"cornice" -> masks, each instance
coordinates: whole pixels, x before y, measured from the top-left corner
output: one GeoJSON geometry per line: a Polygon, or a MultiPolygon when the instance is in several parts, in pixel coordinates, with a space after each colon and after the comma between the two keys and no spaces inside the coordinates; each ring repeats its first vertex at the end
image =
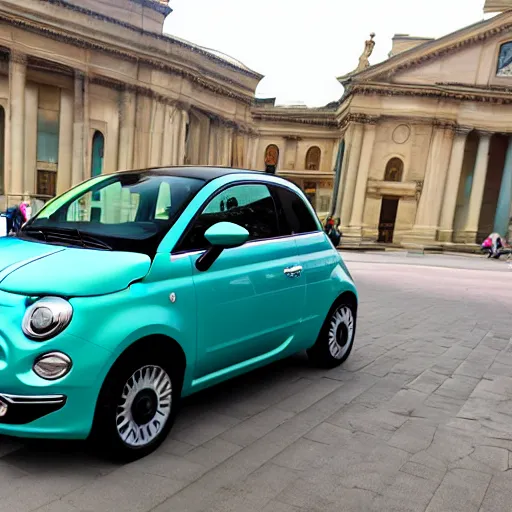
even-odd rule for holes
{"type": "Polygon", "coordinates": [[[329,127],[337,127],[337,123],[334,111],[319,115],[318,111],[313,111],[309,113],[306,110],[300,113],[279,111],[271,109],[264,110],[252,110],[252,116],[253,120],[280,123],[302,124],[329,127]]]}
{"type": "Polygon", "coordinates": [[[237,93],[213,83],[200,75],[148,57],[139,56],[126,52],[112,48],[107,48],[100,44],[85,40],[77,36],[62,33],[52,29],[38,25],[26,19],[15,19],[0,12],[0,19],[28,31],[42,34],[48,38],[83,48],[90,49],[114,55],[117,57],[128,61],[148,64],[153,67],[186,79],[205,89],[217,94],[239,101],[247,105],[252,105],[253,99],[252,95],[237,93]]]}
{"type": "MultiPolygon", "coordinates": [[[[256,72],[251,70],[234,64],[211,53],[200,47],[175,38],[171,36],[143,30],[133,25],[79,6],[70,4],[64,0],[40,0],[47,3],[71,10],[105,22],[111,23],[137,33],[137,35],[144,35],[159,40],[172,43],[176,45],[187,49],[193,52],[201,55],[215,63],[225,67],[230,68],[244,75],[261,80],[263,76],[256,72]]],[[[152,0],[134,0],[140,3],[144,1],[153,4],[152,0]]]]}
{"type": "Polygon", "coordinates": [[[512,103],[512,94],[506,95],[483,90],[467,91],[443,88],[438,86],[425,86],[407,85],[401,86],[397,85],[375,84],[364,84],[362,83],[353,85],[350,95],[358,95],[369,96],[373,95],[382,96],[428,97],[429,98],[450,99],[458,101],[467,101],[497,104],[508,104],[512,103]]]}

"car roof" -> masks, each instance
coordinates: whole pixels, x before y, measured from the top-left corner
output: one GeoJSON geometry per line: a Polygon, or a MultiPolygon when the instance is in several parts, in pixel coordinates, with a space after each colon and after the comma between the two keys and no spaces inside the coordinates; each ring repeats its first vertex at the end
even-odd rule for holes
{"type": "Polygon", "coordinates": [[[142,173],[152,175],[161,175],[185,177],[193,178],[208,182],[221,177],[235,174],[253,176],[269,175],[267,173],[260,171],[255,171],[235,168],[214,166],[168,166],[166,167],[150,168],[126,171],[122,171],[122,173],[142,173]]]}

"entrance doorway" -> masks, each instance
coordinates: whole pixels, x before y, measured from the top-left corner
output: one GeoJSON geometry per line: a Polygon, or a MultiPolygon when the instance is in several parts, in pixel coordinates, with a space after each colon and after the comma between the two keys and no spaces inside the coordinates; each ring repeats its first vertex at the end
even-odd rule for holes
{"type": "Polygon", "coordinates": [[[382,202],[379,224],[379,233],[378,242],[385,243],[392,243],[395,226],[397,212],[399,200],[400,199],[383,197],[382,202]]]}

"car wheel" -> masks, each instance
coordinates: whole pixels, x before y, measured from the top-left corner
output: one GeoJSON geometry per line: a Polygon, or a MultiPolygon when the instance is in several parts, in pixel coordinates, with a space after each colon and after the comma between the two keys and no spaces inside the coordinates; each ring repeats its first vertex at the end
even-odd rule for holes
{"type": "Polygon", "coordinates": [[[356,309],[353,304],[346,300],[342,300],[334,305],[331,309],[322,328],[318,338],[314,346],[308,351],[308,355],[311,362],[316,365],[325,368],[333,368],[342,364],[349,356],[353,346],[356,329],[356,309]]]}
{"type": "Polygon", "coordinates": [[[118,361],[106,379],[99,397],[91,439],[102,454],[121,462],[129,462],[142,458],[157,449],[167,436],[173,424],[180,388],[177,377],[179,373],[169,364],[162,363],[163,355],[140,354],[140,352],[118,361]]]}

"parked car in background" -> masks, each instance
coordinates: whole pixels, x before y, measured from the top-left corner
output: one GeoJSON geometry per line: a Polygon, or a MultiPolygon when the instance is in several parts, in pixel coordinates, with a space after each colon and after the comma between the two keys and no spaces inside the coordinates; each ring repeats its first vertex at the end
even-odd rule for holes
{"type": "Polygon", "coordinates": [[[170,431],[180,398],[305,349],[314,363],[331,368],[344,362],[353,348],[358,302],[356,287],[343,261],[328,238],[304,194],[290,182],[269,174],[222,168],[177,167],[124,172],[94,177],[49,202],[13,237],[0,238],[0,433],[23,437],[91,440],[119,459],[134,460],[154,451],[170,431]]]}

